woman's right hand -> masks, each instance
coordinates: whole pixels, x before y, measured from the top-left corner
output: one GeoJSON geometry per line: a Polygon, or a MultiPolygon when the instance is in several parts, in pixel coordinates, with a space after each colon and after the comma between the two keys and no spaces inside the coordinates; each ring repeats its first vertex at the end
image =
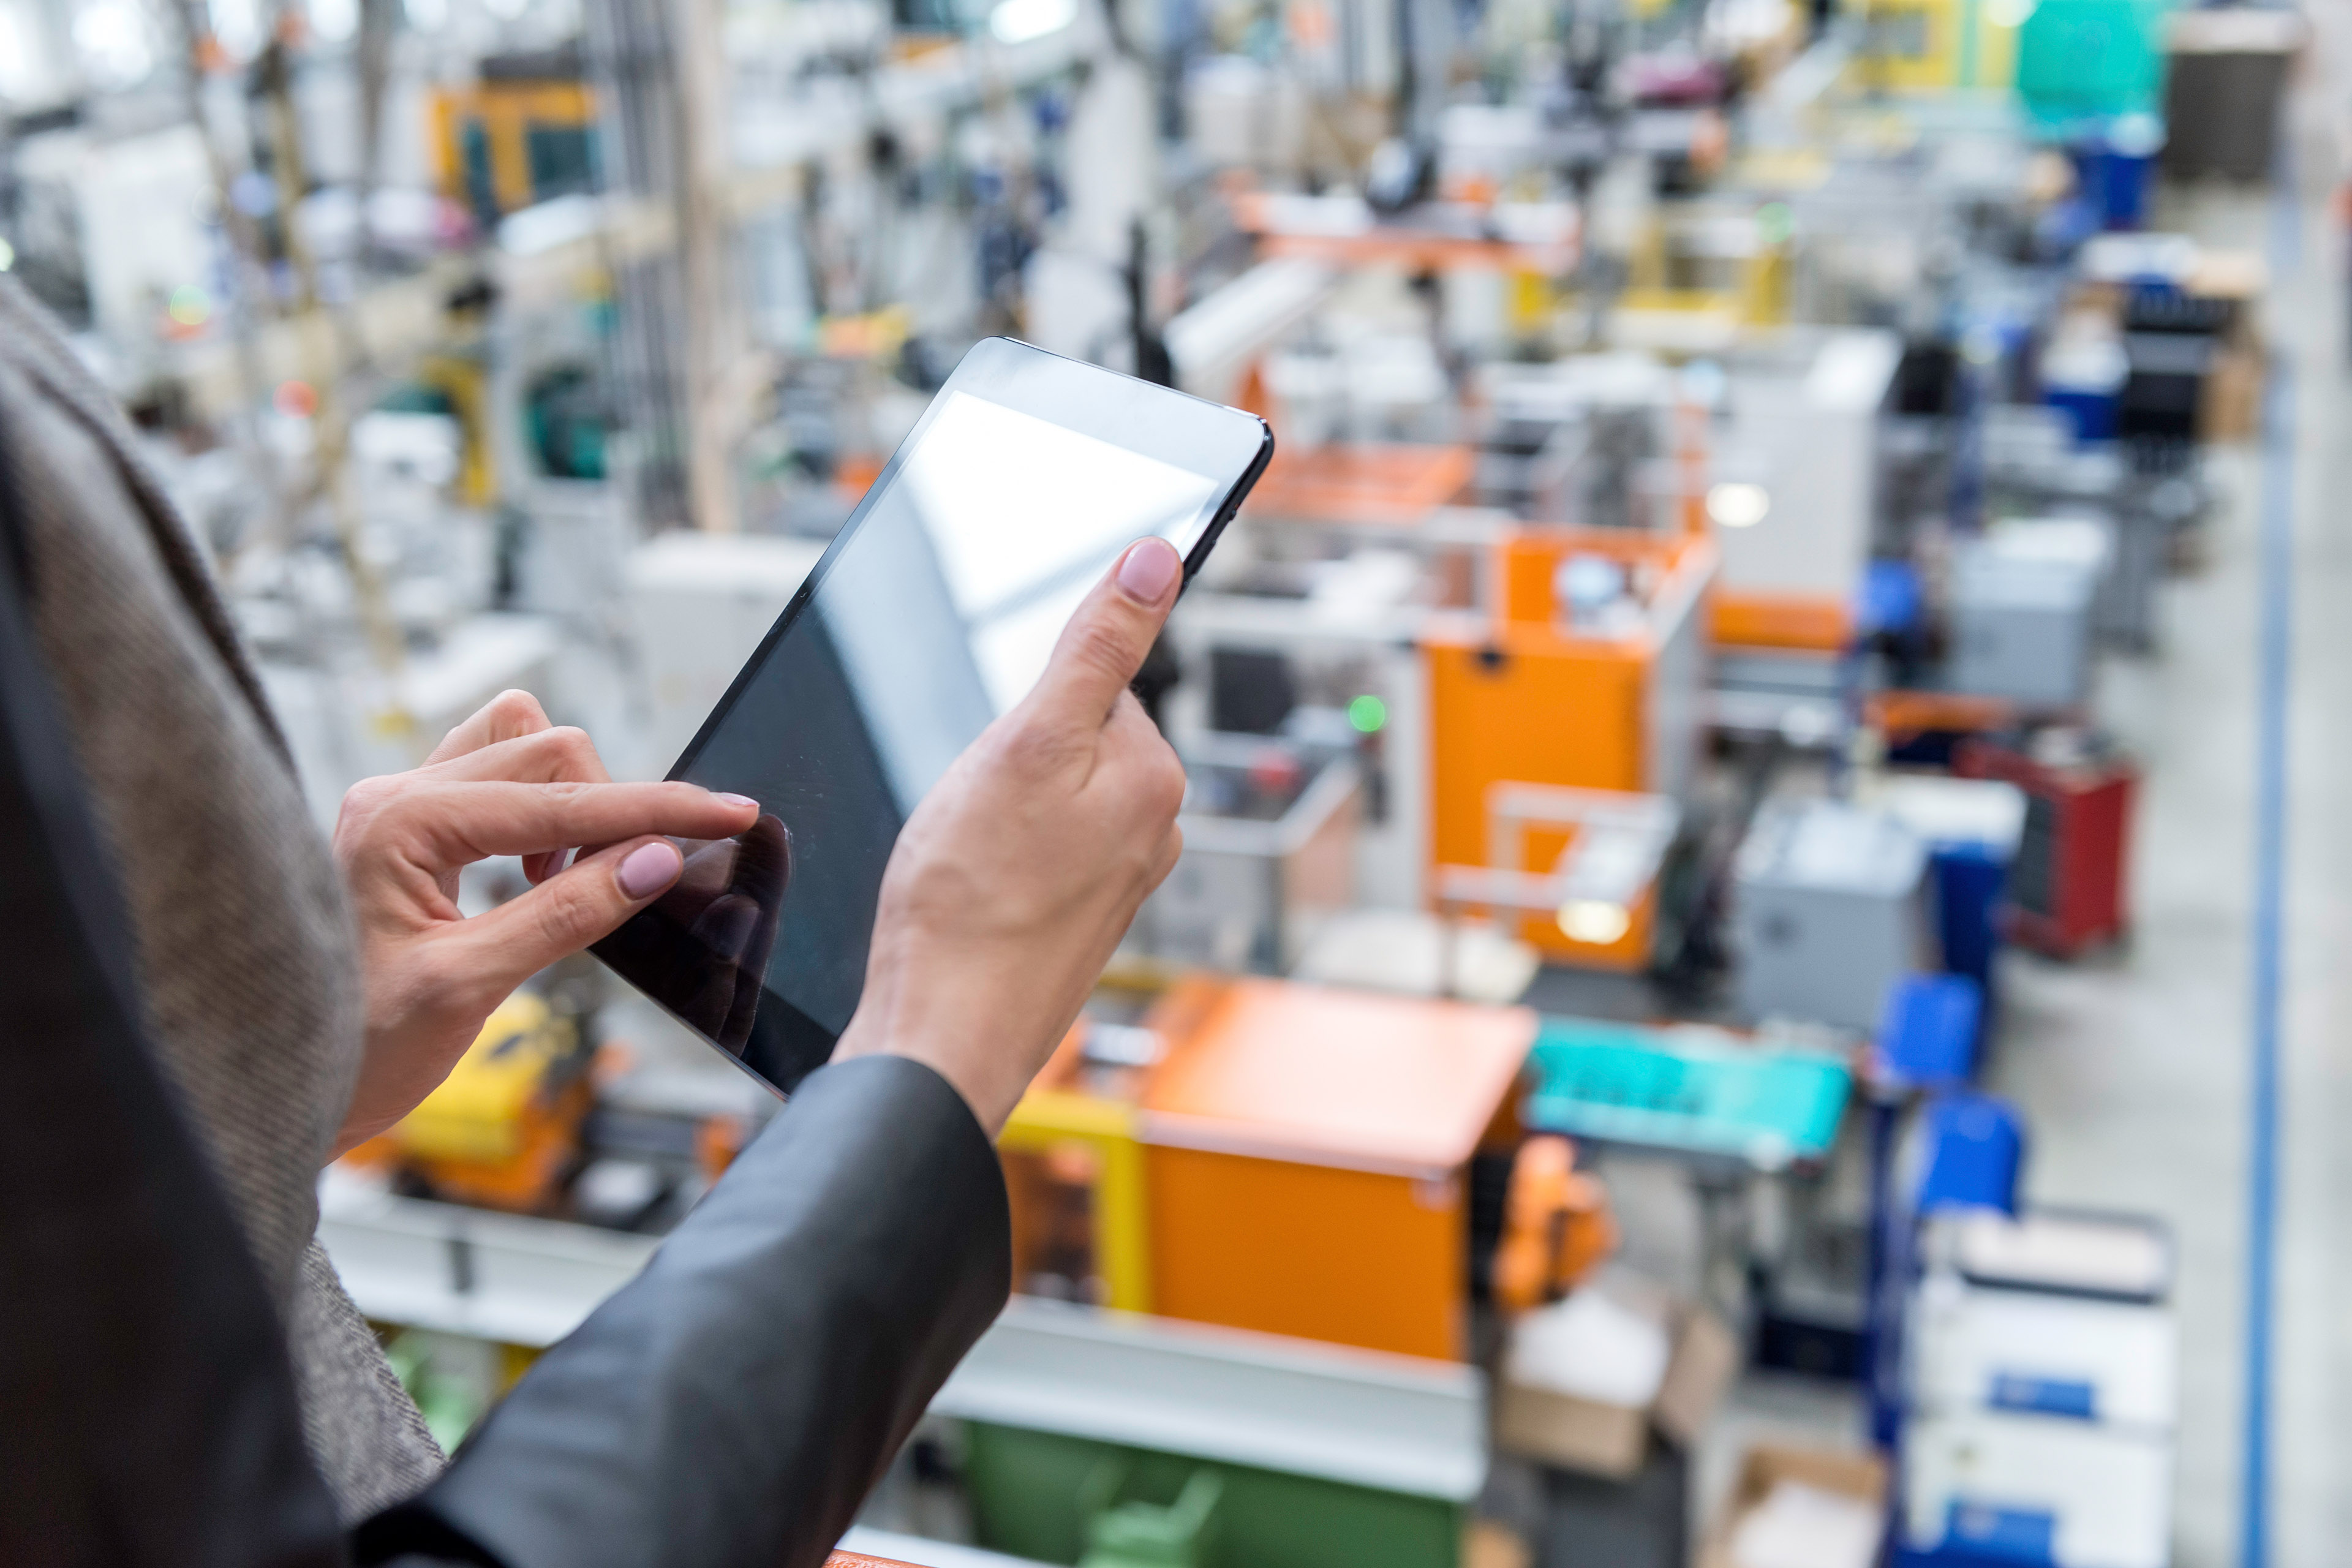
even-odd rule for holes
{"type": "Polygon", "coordinates": [[[534,973],[611,932],[679,880],[684,862],[673,837],[724,840],[758,830],[756,803],[682,783],[613,784],[584,733],[554,728],[529,693],[509,691],[452,731],[420,769],[363,781],[346,794],[331,843],[353,907],[367,1012],[362,1055],[349,1110],[331,1152],[336,1157],[399,1121],[446,1079],[499,1002],[534,973]],[[520,855],[534,888],[487,912],[467,919],[457,902],[462,868],[501,853],[520,855]],[[572,847],[604,845],[565,868],[572,847]]]}
{"type": "Polygon", "coordinates": [[[1071,1025],[1143,900],[1172,868],[1182,846],[1176,818],[1186,787],[1182,764],[1128,689],[1175,600],[1183,568],[1172,545],[1153,537],[1134,544],[1071,618],[1035,690],[989,727],[956,762],[904,826],[880,889],[864,997],[836,1049],[836,1058],[883,1051],[925,1061],[957,1088],[992,1138],[1071,1025]]]}

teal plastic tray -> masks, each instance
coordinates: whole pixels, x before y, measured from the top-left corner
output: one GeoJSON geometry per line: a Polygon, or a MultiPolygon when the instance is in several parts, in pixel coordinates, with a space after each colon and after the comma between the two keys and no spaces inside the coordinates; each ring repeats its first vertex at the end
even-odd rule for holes
{"type": "Polygon", "coordinates": [[[1724,1037],[1719,1044],[1695,1031],[1667,1031],[1572,1018],[1545,1018],[1529,1059],[1535,1084],[1522,1113],[1528,1128],[1685,1155],[1733,1157],[1767,1171],[1825,1156],[1834,1138],[1853,1084],[1846,1059],[1830,1053],[1769,1045],[1746,1045],[1724,1037]]]}

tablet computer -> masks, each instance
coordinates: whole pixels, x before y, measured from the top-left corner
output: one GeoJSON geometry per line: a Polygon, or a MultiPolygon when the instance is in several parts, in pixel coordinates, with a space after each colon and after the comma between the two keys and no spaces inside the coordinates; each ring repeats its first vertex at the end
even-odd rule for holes
{"type": "Polygon", "coordinates": [[[759,801],[762,817],[738,838],[683,845],[687,867],[677,886],[593,949],[610,967],[782,1095],[827,1059],[859,1001],[882,874],[902,823],[958,754],[1033,687],[1070,615],[1129,543],[1150,533],[1167,538],[1184,557],[1188,582],[1272,455],[1272,435],[1259,417],[999,338],[966,354],[667,775],[759,801]]]}

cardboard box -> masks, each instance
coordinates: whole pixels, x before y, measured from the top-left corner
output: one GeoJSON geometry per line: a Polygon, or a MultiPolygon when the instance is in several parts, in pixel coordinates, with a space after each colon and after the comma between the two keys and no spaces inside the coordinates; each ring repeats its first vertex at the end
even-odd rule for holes
{"type": "Polygon", "coordinates": [[[2232,442],[2251,440],[2260,434],[2267,366],[2260,347],[2231,343],[2217,350],[2205,376],[2199,413],[2199,437],[2206,442],[2232,442]]]}
{"type": "Polygon", "coordinates": [[[1759,1444],[1747,1450],[1735,1488],[1703,1541],[1694,1568],[1743,1568],[1734,1555],[1733,1545],[1742,1524],[1769,1498],[1776,1486],[1786,1481],[1852,1497],[1882,1510],[1885,1505],[1886,1478],[1885,1465],[1874,1456],[1759,1444]]]}
{"type": "Polygon", "coordinates": [[[1515,1378],[1508,1350],[1496,1387],[1496,1445],[1500,1450],[1553,1466],[1621,1479],[1642,1467],[1653,1428],[1680,1447],[1689,1447],[1707,1423],[1740,1367],[1740,1346],[1730,1330],[1711,1312],[1622,1270],[1612,1270],[1584,1290],[1605,1293],[1616,1304],[1654,1322],[1667,1342],[1664,1372],[1646,1405],[1622,1405],[1515,1378]]]}

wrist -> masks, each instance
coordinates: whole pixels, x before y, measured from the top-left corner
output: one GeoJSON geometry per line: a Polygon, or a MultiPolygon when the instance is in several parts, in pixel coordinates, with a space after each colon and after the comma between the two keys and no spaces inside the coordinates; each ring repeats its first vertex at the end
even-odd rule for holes
{"type": "Polygon", "coordinates": [[[990,1140],[995,1140],[1021,1099],[1021,1090],[1004,1089],[973,1059],[977,1054],[922,1030],[901,1030],[867,1023],[862,1007],[833,1050],[833,1060],[843,1063],[859,1056],[901,1056],[943,1077],[990,1140]]]}
{"type": "Polygon", "coordinates": [[[1011,1115],[1024,1086],[1007,1082],[1011,1075],[989,1070],[994,1055],[983,1042],[970,1038],[970,1025],[952,1032],[941,1027],[928,1027],[887,1003],[877,1007],[869,994],[839,1040],[832,1059],[840,1061],[868,1055],[893,1055],[919,1062],[939,1073],[961,1096],[984,1132],[992,1142],[1011,1115]]]}

